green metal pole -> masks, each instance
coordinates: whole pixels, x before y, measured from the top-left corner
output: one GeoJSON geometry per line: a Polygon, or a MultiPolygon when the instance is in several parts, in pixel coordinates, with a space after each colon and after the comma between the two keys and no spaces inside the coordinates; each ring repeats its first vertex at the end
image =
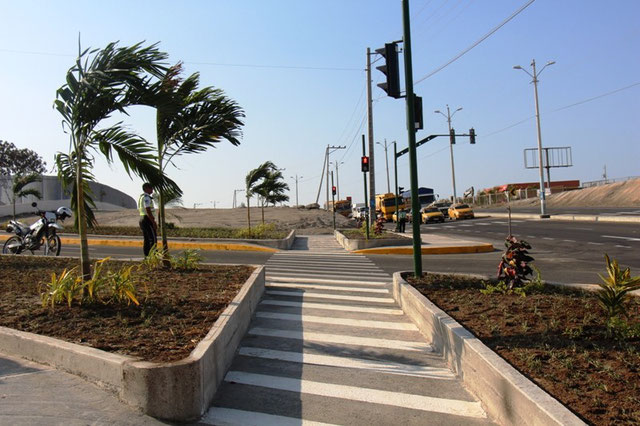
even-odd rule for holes
{"type": "MultiPolygon", "coordinates": [[[[367,178],[367,173],[363,171],[364,183],[364,198],[366,206],[365,208],[365,212],[370,212],[367,214],[371,215],[370,209],[370,205],[368,201],[367,178]]],[[[366,239],[368,240],[370,235],[369,232],[369,222],[370,216],[365,218],[366,228],[366,239]]],[[[362,138],[362,155],[366,157],[366,150],[365,137],[363,133],[362,138]]]]}
{"type": "MultiPolygon", "coordinates": [[[[404,65],[405,69],[406,95],[406,110],[410,167],[410,176],[412,211],[415,215],[420,209],[418,194],[418,178],[416,148],[414,106],[413,80],[412,67],[410,25],[409,0],[402,0],[403,16],[404,65]]],[[[420,234],[420,221],[412,220],[413,240],[414,273],[416,277],[422,277],[421,241],[420,234]]]]}
{"type": "Polygon", "coordinates": [[[398,185],[397,162],[397,145],[396,141],[393,142],[394,146],[394,168],[395,188],[395,192],[394,190],[395,198],[396,223],[395,230],[397,233],[399,230],[399,222],[398,217],[399,219],[398,206],[399,208],[398,201],[398,185]]]}
{"type": "Polygon", "coordinates": [[[332,197],[332,206],[333,224],[333,228],[335,232],[336,226],[336,222],[335,217],[336,213],[335,202],[335,196],[333,191],[334,183],[333,175],[333,171],[331,171],[331,177],[332,197]]]}

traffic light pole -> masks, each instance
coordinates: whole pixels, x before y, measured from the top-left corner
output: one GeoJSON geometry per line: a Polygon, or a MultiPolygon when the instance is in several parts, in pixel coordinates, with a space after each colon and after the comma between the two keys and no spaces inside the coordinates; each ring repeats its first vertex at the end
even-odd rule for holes
{"type": "MultiPolygon", "coordinates": [[[[367,172],[363,172],[364,182],[364,199],[366,203],[368,197],[367,184],[367,172]]],[[[366,155],[365,137],[363,133],[362,138],[362,156],[365,157],[366,155]]],[[[368,240],[370,235],[369,234],[369,222],[368,217],[365,217],[366,231],[366,239],[368,240]]],[[[369,212],[369,216],[371,216],[370,207],[368,204],[365,208],[365,212],[369,212]]]]}
{"type": "Polygon", "coordinates": [[[398,206],[399,208],[398,199],[398,185],[397,162],[397,145],[396,141],[393,142],[394,148],[394,172],[395,188],[394,192],[395,196],[395,200],[396,222],[396,226],[395,228],[396,232],[399,231],[399,223],[398,216],[399,218],[398,206]]]}
{"type": "MultiPolygon", "coordinates": [[[[417,170],[416,137],[413,83],[411,47],[409,0],[402,0],[403,18],[404,63],[405,70],[406,96],[406,116],[408,135],[408,140],[410,167],[410,182],[412,197],[412,209],[413,215],[420,211],[420,204],[418,196],[418,175],[417,170]]],[[[414,274],[417,277],[422,277],[421,239],[420,234],[420,221],[412,220],[413,240],[414,274]]]]}

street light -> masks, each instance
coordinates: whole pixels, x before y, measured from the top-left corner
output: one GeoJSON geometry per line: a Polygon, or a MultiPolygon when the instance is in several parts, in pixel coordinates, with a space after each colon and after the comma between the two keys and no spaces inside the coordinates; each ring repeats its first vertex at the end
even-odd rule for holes
{"type": "Polygon", "coordinates": [[[299,204],[298,203],[298,180],[303,178],[303,176],[299,176],[296,174],[294,178],[294,176],[290,176],[290,178],[295,179],[296,195],[296,208],[299,204]]]}
{"type": "Polygon", "coordinates": [[[537,85],[538,81],[538,77],[546,67],[555,64],[555,61],[549,61],[538,73],[536,70],[536,66],[535,59],[533,59],[531,64],[533,75],[519,65],[512,67],[515,69],[522,70],[532,78],[532,82],[534,86],[534,93],[535,111],[537,126],[538,158],[539,164],[540,194],[540,203],[541,209],[540,218],[548,218],[549,216],[546,212],[546,200],[544,180],[542,157],[542,150],[541,133],[539,109],[538,94],[537,85]]]}
{"type": "Polygon", "coordinates": [[[376,142],[376,144],[383,146],[385,151],[386,175],[387,173],[387,193],[390,193],[390,189],[389,170],[388,157],[387,150],[388,152],[388,147],[386,139],[385,140],[383,145],[381,142],[376,142]]]}
{"type": "Polygon", "coordinates": [[[332,164],[335,166],[336,172],[336,183],[337,195],[337,199],[340,200],[340,196],[339,189],[340,188],[339,183],[339,172],[338,174],[339,165],[344,164],[344,162],[333,161],[329,163],[332,164]]]}
{"type": "MultiPolygon", "coordinates": [[[[454,163],[453,150],[454,136],[450,136],[450,148],[451,170],[452,174],[453,196],[453,201],[454,203],[457,197],[456,190],[455,176],[454,163]]],[[[438,113],[444,116],[447,120],[448,124],[449,134],[452,135],[451,119],[457,112],[463,109],[462,107],[457,109],[451,114],[449,107],[447,103],[447,113],[446,115],[439,110],[434,111],[434,113],[438,113]]]]}

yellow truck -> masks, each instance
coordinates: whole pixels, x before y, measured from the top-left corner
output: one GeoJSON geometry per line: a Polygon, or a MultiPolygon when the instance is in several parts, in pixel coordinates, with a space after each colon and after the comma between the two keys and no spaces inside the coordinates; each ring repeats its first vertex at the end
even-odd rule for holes
{"type": "MultiPolygon", "coordinates": [[[[391,221],[394,214],[396,210],[396,204],[395,195],[392,193],[387,193],[385,194],[377,194],[375,198],[376,200],[376,213],[381,214],[386,221],[391,221]]],[[[405,209],[405,203],[404,199],[400,196],[398,196],[398,209],[405,209]]]]}

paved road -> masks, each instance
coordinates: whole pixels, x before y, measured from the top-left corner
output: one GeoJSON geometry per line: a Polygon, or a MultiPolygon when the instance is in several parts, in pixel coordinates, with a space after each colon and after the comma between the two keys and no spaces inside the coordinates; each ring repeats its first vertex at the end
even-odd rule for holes
{"type": "Polygon", "coordinates": [[[331,235],[298,238],[293,251],[276,253],[267,262],[267,290],[214,403],[201,423],[247,425],[349,424],[354,425],[390,424],[414,425],[435,424],[490,424],[481,406],[463,387],[418,330],[396,305],[386,285],[392,279],[363,256],[345,252],[331,235]]]}
{"type": "MultiPolygon", "coordinates": [[[[545,280],[570,283],[599,283],[598,273],[605,273],[604,264],[604,252],[617,259],[621,265],[630,267],[636,275],[640,273],[640,226],[636,224],[625,224],[590,222],[564,222],[563,221],[533,220],[512,220],[512,233],[530,243],[533,248],[531,252],[545,280]]],[[[423,256],[423,269],[430,271],[476,273],[486,275],[495,274],[508,230],[507,219],[484,218],[462,221],[448,221],[443,224],[421,225],[421,232],[426,234],[443,235],[492,243],[499,250],[493,253],[462,255],[423,256]]],[[[387,272],[412,269],[412,256],[367,255],[387,272]]]]}

